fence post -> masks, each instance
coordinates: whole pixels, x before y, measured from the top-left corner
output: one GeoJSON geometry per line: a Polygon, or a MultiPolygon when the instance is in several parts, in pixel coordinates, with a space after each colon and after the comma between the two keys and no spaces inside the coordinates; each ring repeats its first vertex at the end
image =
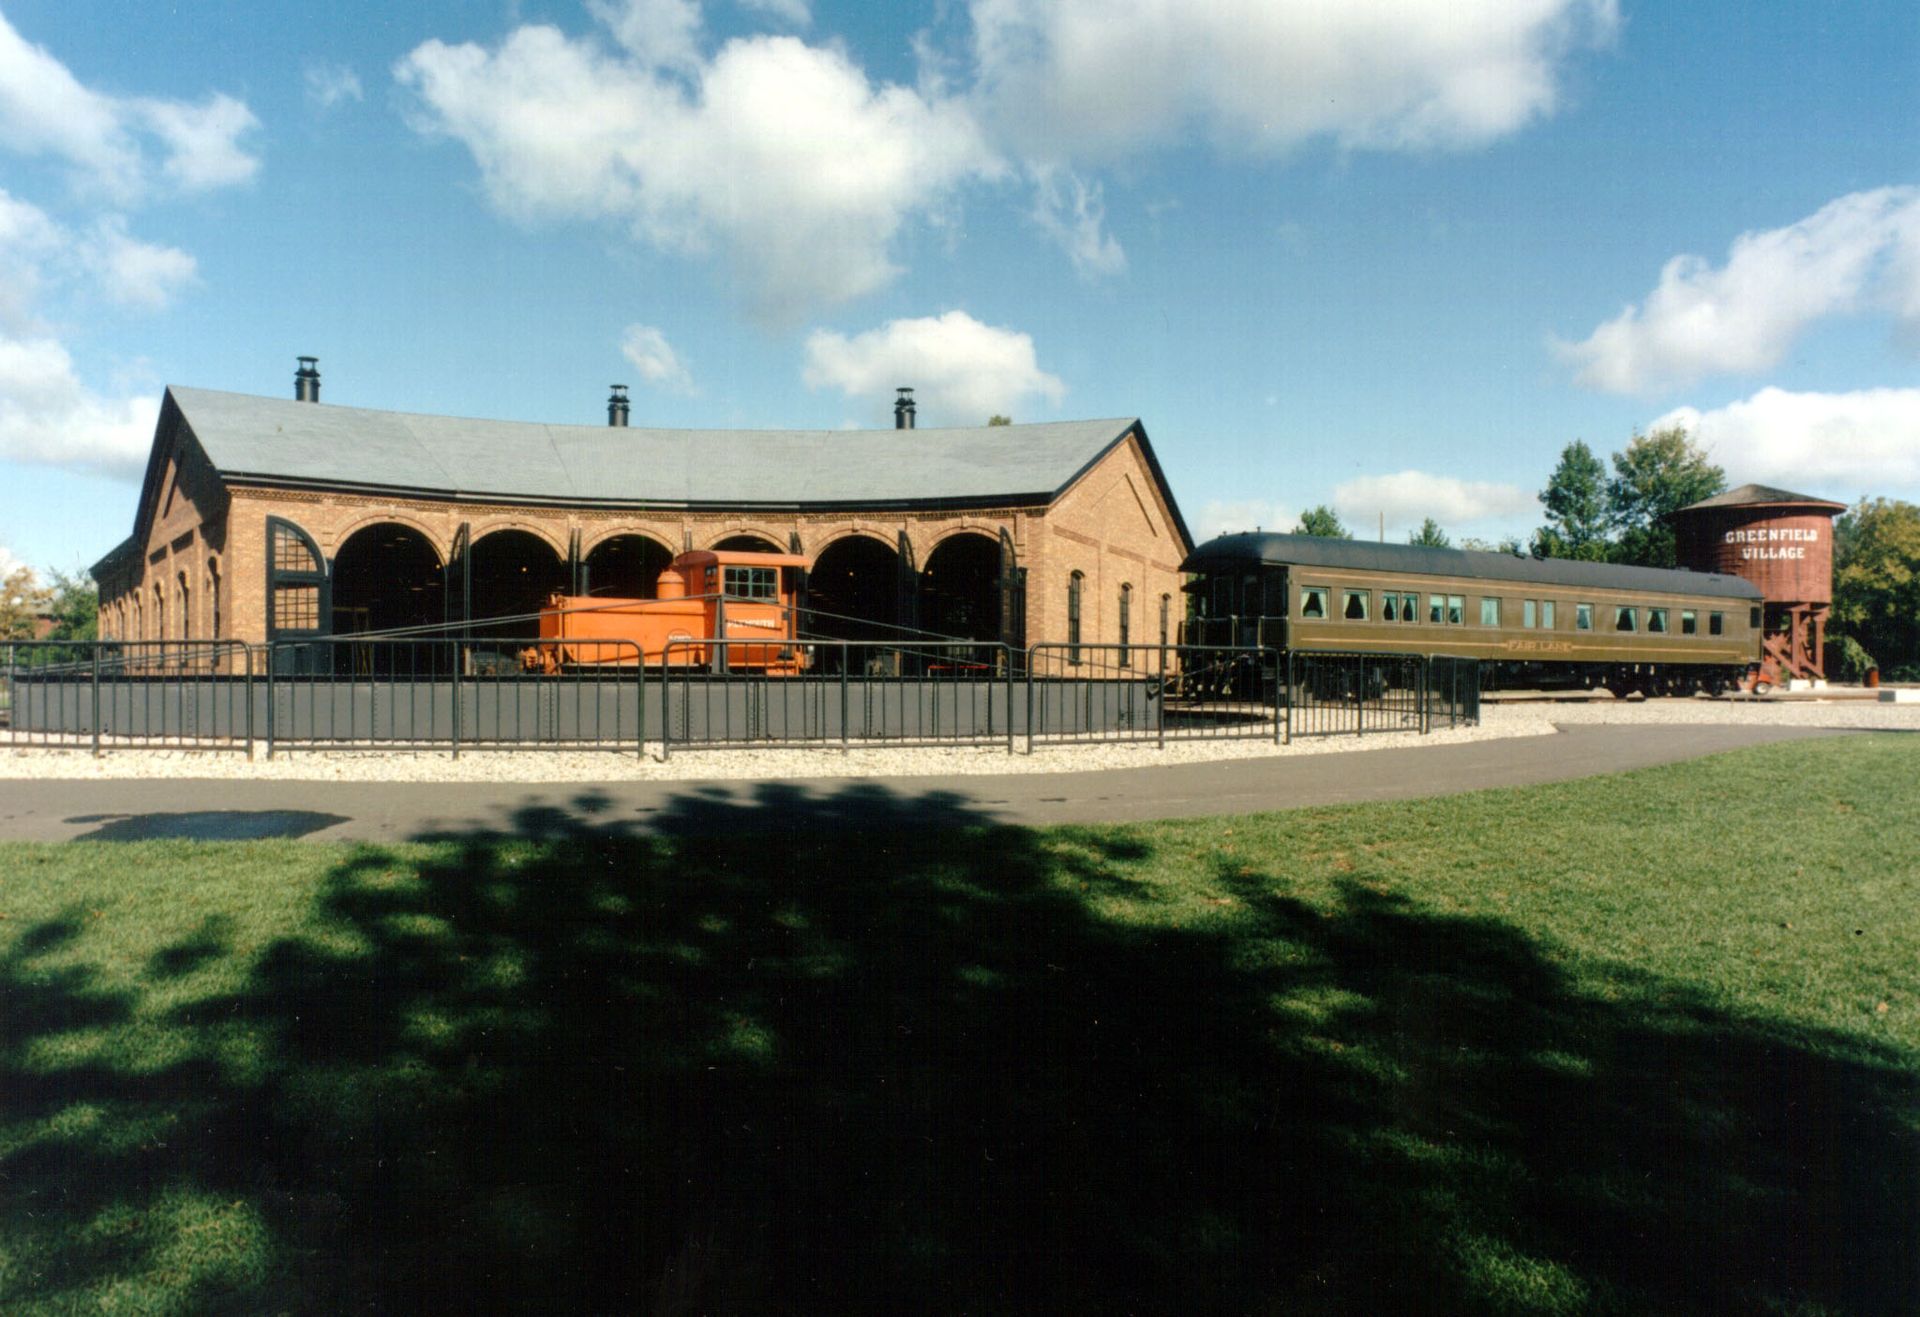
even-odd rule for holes
{"type": "Polygon", "coordinates": [[[662,699],[662,761],[665,762],[670,756],[671,724],[671,693],[669,683],[669,675],[671,671],[671,654],[675,643],[670,638],[662,647],[661,689],[662,699]]]}
{"type": "Polygon", "coordinates": [[[852,659],[851,642],[842,641],[841,646],[841,656],[839,689],[840,719],[842,731],[842,748],[844,754],[850,747],[850,714],[848,668],[852,659]]]}
{"type": "Polygon", "coordinates": [[[1030,758],[1034,751],[1035,729],[1035,709],[1034,684],[1037,665],[1035,660],[1040,647],[1039,643],[1028,648],[1026,655],[1026,710],[1027,754],[1030,758]]]}
{"type": "Polygon", "coordinates": [[[1283,744],[1290,745],[1292,736],[1292,715],[1296,702],[1297,687],[1295,677],[1295,667],[1297,655],[1293,650],[1287,650],[1284,655],[1286,682],[1285,729],[1283,744]]]}
{"type": "Polygon", "coordinates": [[[1423,656],[1420,664],[1419,709],[1419,732],[1423,737],[1431,732],[1432,655],[1423,656]]]}
{"type": "Polygon", "coordinates": [[[451,704],[450,730],[451,748],[451,758],[457,761],[459,757],[462,726],[462,680],[464,663],[462,654],[456,647],[450,674],[451,704]]]}
{"type": "Polygon", "coordinates": [[[1166,741],[1166,706],[1168,693],[1167,678],[1167,645],[1163,642],[1158,647],[1158,708],[1156,714],[1156,749],[1164,752],[1166,741]]]}
{"type": "Polygon", "coordinates": [[[102,756],[101,720],[101,702],[100,683],[101,677],[100,644],[97,640],[91,643],[92,673],[91,697],[92,701],[92,754],[96,759],[102,756]]]}

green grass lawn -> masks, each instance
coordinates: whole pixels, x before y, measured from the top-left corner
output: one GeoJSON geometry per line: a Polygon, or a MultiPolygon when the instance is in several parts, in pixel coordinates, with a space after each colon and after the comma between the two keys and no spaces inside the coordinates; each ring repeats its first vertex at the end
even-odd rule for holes
{"type": "Polygon", "coordinates": [[[1143,826],[1035,831],[983,826],[952,801],[852,784],[833,799],[687,797],[649,838],[525,819],[530,839],[351,848],[295,841],[0,846],[0,1308],[9,1312],[1017,1310],[1026,1311],[1920,1311],[1920,739],[1882,736],[1791,743],[1608,779],[1426,801],[1143,826]],[[817,830],[793,836],[744,829],[768,801],[814,813],[817,830]],[[857,805],[878,827],[834,832],[857,805]]]}

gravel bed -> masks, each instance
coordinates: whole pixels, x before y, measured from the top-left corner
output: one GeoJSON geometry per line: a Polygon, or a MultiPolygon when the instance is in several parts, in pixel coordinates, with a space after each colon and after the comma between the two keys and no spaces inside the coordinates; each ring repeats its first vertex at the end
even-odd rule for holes
{"type": "Polygon", "coordinates": [[[0,752],[0,779],[116,779],[170,777],[205,779],[550,782],[866,777],[1048,773],[1113,769],[1268,756],[1343,753],[1553,734],[1555,724],[1590,723],[1694,724],[1729,723],[1920,731],[1920,707],[1855,700],[1659,700],[1488,704],[1479,727],[1439,731],[1302,738],[1281,746],[1262,740],[1208,740],[1171,743],[1164,751],[1149,745],[1061,745],[1010,754],[1002,747],[856,748],[849,750],[678,751],[663,761],[656,743],[646,753],[466,751],[457,760],[444,751],[280,751],[271,761],[236,750],[191,751],[114,749],[96,759],[89,751],[10,747],[0,752]]]}

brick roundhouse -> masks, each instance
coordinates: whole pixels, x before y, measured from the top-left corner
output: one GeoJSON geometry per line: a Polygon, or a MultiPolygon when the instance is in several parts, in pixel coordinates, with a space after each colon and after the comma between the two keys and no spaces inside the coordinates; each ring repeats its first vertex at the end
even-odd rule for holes
{"type": "Polygon", "coordinates": [[[673,554],[691,548],[754,548],[811,555],[810,595],[819,633],[869,639],[897,627],[1022,646],[1041,641],[1149,643],[1177,637],[1181,561],[1193,543],[1139,419],[1112,419],[972,428],[914,429],[910,391],[903,390],[892,431],[700,431],[630,427],[624,389],[616,386],[605,425],[556,425],[404,414],[319,403],[319,372],[304,358],[292,400],[170,386],[163,399],[131,536],[93,566],[105,639],[271,641],[528,615],[552,592],[644,598],[673,554]]]}

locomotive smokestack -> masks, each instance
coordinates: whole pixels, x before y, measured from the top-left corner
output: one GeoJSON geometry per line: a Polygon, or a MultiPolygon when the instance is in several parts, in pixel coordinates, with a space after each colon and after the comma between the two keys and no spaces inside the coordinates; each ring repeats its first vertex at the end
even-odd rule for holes
{"type": "Polygon", "coordinates": [[[612,427],[628,427],[630,406],[627,395],[627,386],[623,384],[614,384],[607,403],[608,425],[612,427]]]}
{"type": "Polygon", "coordinates": [[[320,374],[317,368],[317,357],[307,356],[299,356],[295,379],[295,400],[305,402],[318,403],[320,399],[320,374]]]}
{"type": "Polygon", "coordinates": [[[913,388],[904,386],[897,389],[897,396],[894,412],[896,430],[914,429],[916,408],[913,399],[913,388]]]}

